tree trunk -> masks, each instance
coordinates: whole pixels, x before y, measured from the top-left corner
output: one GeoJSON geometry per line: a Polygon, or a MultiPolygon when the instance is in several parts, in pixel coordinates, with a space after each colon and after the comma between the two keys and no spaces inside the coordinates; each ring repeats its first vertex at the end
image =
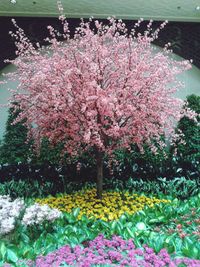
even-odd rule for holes
{"type": "Polygon", "coordinates": [[[102,199],[103,185],[103,153],[99,152],[96,153],[97,170],[97,197],[98,199],[102,199]]]}

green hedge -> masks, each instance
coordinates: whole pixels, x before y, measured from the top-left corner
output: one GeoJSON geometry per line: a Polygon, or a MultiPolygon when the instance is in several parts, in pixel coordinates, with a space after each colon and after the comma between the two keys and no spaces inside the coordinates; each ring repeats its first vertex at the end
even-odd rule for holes
{"type": "MultiPolygon", "coordinates": [[[[186,106],[193,110],[198,114],[197,121],[197,122],[194,121],[186,117],[184,117],[180,120],[178,124],[177,129],[182,131],[184,135],[183,139],[185,143],[186,144],[178,144],[177,147],[177,156],[176,154],[174,165],[175,163],[178,167],[185,168],[193,168],[200,172],[200,118],[200,96],[197,96],[193,94],[187,97],[187,102],[186,106]]],[[[174,151],[175,147],[172,147],[172,154],[174,151]]]]}
{"type": "Polygon", "coordinates": [[[10,107],[9,112],[8,119],[6,125],[6,129],[4,137],[1,143],[0,152],[0,164],[4,163],[13,164],[20,162],[26,162],[29,157],[32,157],[31,144],[31,142],[26,143],[27,137],[27,128],[23,125],[24,121],[17,123],[14,125],[12,124],[20,112],[20,110],[14,112],[12,107],[11,109],[10,107]]]}

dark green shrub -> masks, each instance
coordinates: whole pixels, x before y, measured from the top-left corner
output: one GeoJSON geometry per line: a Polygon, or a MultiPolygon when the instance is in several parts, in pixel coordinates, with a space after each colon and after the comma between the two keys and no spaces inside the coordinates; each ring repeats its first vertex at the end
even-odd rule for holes
{"type": "MultiPolygon", "coordinates": [[[[200,175],[200,125],[197,124],[200,122],[199,116],[197,119],[198,123],[184,116],[179,122],[176,130],[177,132],[181,130],[185,136],[183,140],[186,144],[182,144],[177,142],[176,146],[168,147],[164,149],[158,149],[157,154],[153,154],[148,147],[144,147],[144,152],[142,155],[137,147],[133,145],[131,152],[123,151],[125,150],[116,151],[116,158],[119,163],[120,164],[114,165],[113,172],[114,172],[113,176],[116,178],[128,179],[130,177],[140,177],[147,180],[154,180],[159,177],[167,177],[169,178],[185,176],[185,177],[197,179],[200,175]],[[175,156],[175,147],[177,149],[177,153],[175,156]]],[[[187,107],[193,110],[198,114],[200,114],[200,96],[191,95],[187,97],[186,107],[187,107]]],[[[161,138],[164,140],[164,137],[161,138]]]]}
{"type": "Polygon", "coordinates": [[[21,198],[35,198],[39,197],[39,198],[48,196],[49,195],[54,195],[58,194],[63,193],[69,194],[75,191],[80,190],[84,187],[90,188],[95,186],[95,183],[89,182],[84,183],[86,182],[75,181],[77,182],[72,181],[59,179],[58,181],[42,181],[26,179],[27,180],[21,180],[16,181],[13,179],[7,182],[0,183],[0,195],[9,195],[12,199],[21,198]]]}
{"type": "Polygon", "coordinates": [[[61,160],[61,153],[63,146],[62,144],[58,144],[54,147],[51,146],[48,140],[49,139],[43,138],[41,145],[40,151],[39,155],[35,156],[37,155],[34,153],[32,159],[32,163],[35,164],[42,164],[46,163],[55,164],[59,164],[59,163],[61,160]]]}
{"type": "MultiPolygon", "coordinates": [[[[8,119],[6,125],[6,131],[2,141],[0,143],[0,164],[15,164],[22,163],[31,162],[36,165],[48,164],[52,164],[59,165],[62,159],[62,164],[66,164],[68,158],[66,153],[64,160],[61,154],[63,147],[62,143],[58,144],[54,147],[51,146],[47,138],[43,138],[40,150],[40,153],[36,154],[33,148],[33,142],[31,141],[27,143],[27,128],[23,125],[24,121],[13,124],[13,122],[16,118],[20,112],[18,109],[15,113],[13,108],[9,108],[9,114],[8,119]]],[[[80,157],[76,159],[75,158],[75,162],[79,162],[85,166],[90,166],[94,164],[94,159],[90,156],[91,152],[85,153],[80,157]]]]}
{"type": "Polygon", "coordinates": [[[185,144],[180,144],[178,143],[176,147],[173,147],[172,148],[172,154],[176,148],[177,150],[176,156],[172,156],[173,164],[178,168],[182,169],[182,173],[187,171],[191,173],[197,178],[200,174],[200,164],[199,166],[200,160],[200,115],[200,96],[197,96],[193,94],[193,95],[188,96],[187,99],[186,106],[193,110],[198,114],[197,121],[197,122],[194,121],[186,117],[183,117],[179,122],[177,126],[177,131],[180,130],[182,131],[184,135],[183,140],[185,144]]]}
{"type": "Polygon", "coordinates": [[[158,148],[157,154],[154,154],[151,149],[144,145],[144,153],[141,153],[139,149],[133,144],[130,152],[121,150],[122,151],[116,151],[116,157],[118,164],[113,167],[114,174],[113,176],[118,178],[127,179],[130,177],[140,177],[147,180],[151,180],[156,178],[167,174],[170,170],[169,165],[168,152],[168,148],[160,149],[158,148]]]}
{"type": "Polygon", "coordinates": [[[6,129],[5,133],[0,149],[0,163],[5,163],[14,164],[20,162],[26,162],[29,157],[31,157],[32,153],[31,148],[31,142],[26,142],[27,138],[27,128],[23,125],[23,121],[14,125],[12,125],[13,122],[19,114],[20,110],[13,112],[13,108],[10,108],[9,113],[8,119],[6,125],[6,129]]]}
{"type": "Polygon", "coordinates": [[[105,188],[122,192],[125,190],[127,190],[132,193],[141,193],[157,195],[162,194],[173,197],[173,198],[186,199],[199,194],[200,192],[200,178],[195,180],[193,178],[193,180],[183,177],[176,177],[171,179],[163,178],[160,177],[155,180],[155,179],[151,181],[143,179],[139,179],[129,178],[128,180],[124,181],[117,179],[114,178],[105,180],[105,188]]]}
{"type": "MultiPolygon", "coordinates": [[[[135,179],[131,178],[125,181],[113,178],[105,179],[104,184],[104,190],[114,190],[118,191],[123,192],[127,190],[132,193],[141,193],[157,195],[164,193],[163,194],[173,197],[173,198],[186,199],[199,194],[200,192],[200,179],[192,180],[188,179],[184,177],[176,177],[172,179],[160,178],[153,181],[147,181],[143,179],[135,179]]],[[[69,194],[76,191],[80,190],[83,188],[88,188],[95,187],[95,182],[76,181],[72,181],[65,179],[59,179],[55,182],[56,181],[31,180],[29,179],[16,181],[13,179],[7,182],[0,183],[0,195],[8,195],[14,199],[19,197],[26,198],[31,198],[44,197],[50,195],[54,195],[62,193],[66,193],[69,194]]]]}
{"type": "Polygon", "coordinates": [[[28,198],[43,197],[53,193],[53,183],[49,182],[42,183],[36,180],[31,181],[29,180],[21,180],[17,181],[13,180],[11,180],[8,182],[0,183],[0,195],[9,195],[12,199],[21,198],[28,198]]]}
{"type": "Polygon", "coordinates": [[[9,114],[8,119],[6,125],[6,130],[3,139],[0,144],[0,164],[10,164],[23,163],[31,161],[35,164],[42,164],[47,162],[53,164],[58,164],[61,158],[60,156],[62,147],[62,144],[56,145],[58,146],[52,148],[49,144],[48,140],[44,138],[42,141],[41,149],[38,157],[33,149],[33,142],[31,141],[27,142],[27,128],[23,125],[24,121],[13,124],[13,122],[16,118],[20,112],[18,109],[15,113],[13,108],[9,108],[9,114]]]}

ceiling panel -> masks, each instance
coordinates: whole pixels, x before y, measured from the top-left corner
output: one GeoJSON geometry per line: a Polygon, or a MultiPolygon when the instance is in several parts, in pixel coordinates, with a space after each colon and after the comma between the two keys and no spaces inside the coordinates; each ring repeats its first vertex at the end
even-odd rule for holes
{"type": "MultiPolygon", "coordinates": [[[[200,22],[200,0],[62,0],[63,6],[67,17],[72,18],[79,18],[81,17],[86,18],[92,16],[99,18],[107,18],[108,16],[115,15],[119,18],[128,19],[137,19],[141,17],[148,20],[151,19],[158,20],[183,21],[200,22]]],[[[47,17],[57,17],[58,15],[56,0],[0,0],[0,16],[47,17]],[[14,4],[10,2],[17,2],[14,4]]]]}

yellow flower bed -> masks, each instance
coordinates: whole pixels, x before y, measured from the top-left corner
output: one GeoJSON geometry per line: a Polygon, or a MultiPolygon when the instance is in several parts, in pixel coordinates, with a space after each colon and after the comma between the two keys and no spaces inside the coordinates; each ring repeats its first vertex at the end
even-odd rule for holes
{"type": "Polygon", "coordinates": [[[50,197],[43,199],[37,199],[36,202],[42,204],[48,204],[50,207],[59,209],[61,211],[71,213],[74,208],[80,208],[80,212],[78,216],[79,220],[84,214],[89,218],[95,217],[96,219],[100,219],[106,221],[114,220],[119,218],[122,214],[127,213],[131,215],[142,209],[146,206],[153,207],[155,204],[171,202],[163,199],[149,198],[144,196],[140,196],[136,194],[132,194],[132,195],[127,192],[123,193],[117,192],[104,192],[102,201],[96,198],[96,189],[90,189],[85,191],[79,191],[75,193],[62,196],[63,197],[50,197]]]}

